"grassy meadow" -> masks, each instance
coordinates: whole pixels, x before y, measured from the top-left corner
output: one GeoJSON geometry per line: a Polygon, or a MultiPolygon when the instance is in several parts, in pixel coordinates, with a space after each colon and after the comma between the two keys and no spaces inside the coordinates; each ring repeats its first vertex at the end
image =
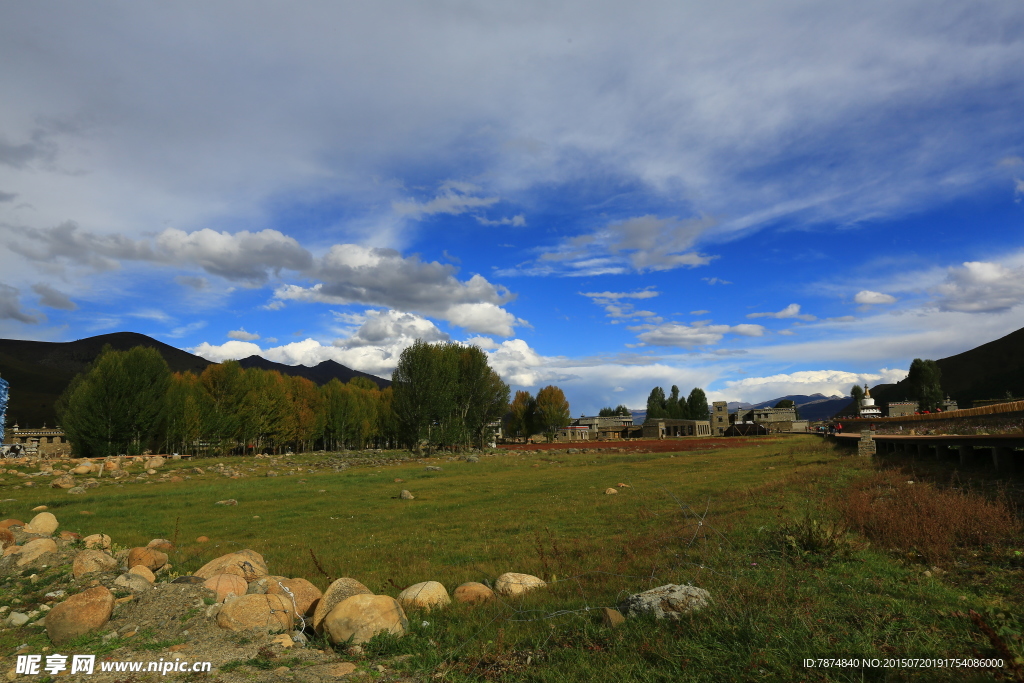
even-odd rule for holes
{"type": "Polygon", "coordinates": [[[412,630],[405,638],[377,637],[367,648],[374,657],[413,654],[396,666],[415,679],[528,681],[917,680],[1024,680],[1022,632],[1024,628],[1024,536],[1003,491],[980,480],[974,484],[935,465],[864,460],[809,435],[743,442],[719,439],[712,448],[671,453],[547,452],[483,457],[477,462],[382,453],[374,463],[337,472],[314,466],[324,455],[285,456],[277,460],[232,458],[167,463],[167,471],[202,466],[207,473],[179,483],[105,485],[77,497],[52,488],[15,488],[7,476],[0,514],[29,521],[31,507],[45,503],[68,531],[109,534],[120,548],[141,545],[156,537],[174,540],[173,573],[187,575],[215,556],[246,547],[262,552],[272,574],[305,577],[323,589],[334,577],[355,577],[377,593],[394,595],[412,583],[437,579],[451,590],[465,581],[491,582],[506,570],[534,574],[551,582],[548,588],[518,599],[409,615],[412,630]],[[669,583],[691,583],[710,591],[714,605],[677,623],[634,618],[614,630],[601,624],[600,607],[615,607],[626,595],[669,583]],[[804,658],[1005,658],[1002,670],[908,667],[804,668],[804,658]],[[232,480],[210,470],[218,461],[246,476],[232,480]],[[416,500],[399,500],[401,489],[411,490],[416,500]],[[214,505],[231,497],[238,506],[214,505]]]}

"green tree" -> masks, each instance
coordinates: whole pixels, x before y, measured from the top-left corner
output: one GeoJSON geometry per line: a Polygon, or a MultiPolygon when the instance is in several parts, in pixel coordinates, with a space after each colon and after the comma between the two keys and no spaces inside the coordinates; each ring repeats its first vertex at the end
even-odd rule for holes
{"type": "Polygon", "coordinates": [[[250,448],[257,453],[265,450],[274,449],[286,434],[287,422],[290,407],[284,379],[278,371],[251,368],[243,372],[240,399],[237,404],[238,430],[237,434],[245,453],[250,448]]]}
{"type": "Polygon", "coordinates": [[[100,457],[121,454],[138,454],[150,446],[157,436],[171,374],[166,362],[156,349],[138,346],[126,351],[115,351],[107,346],[82,378],[71,383],[60,402],[60,420],[67,436],[81,455],[100,457]]]}
{"type": "Polygon", "coordinates": [[[555,431],[568,425],[570,420],[570,406],[561,389],[553,385],[549,385],[538,392],[536,399],[536,411],[537,421],[548,441],[552,441],[555,431]]]}
{"type": "Polygon", "coordinates": [[[666,417],[673,419],[685,419],[686,407],[685,400],[680,402],[680,392],[678,386],[672,385],[669,396],[667,398],[665,403],[666,417]]]}
{"type": "Polygon", "coordinates": [[[709,420],[709,410],[707,398],[703,389],[696,387],[690,392],[686,401],[688,419],[697,420],[709,420]]]}
{"type": "Polygon", "coordinates": [[[211,365],[204,369],[200,376],[200,384],[208,400],[208,412],[204,421],[204,439],[210,448],[222,452],[235,445],[239,437],[239,405],[244,391],[243,380],[244,371],[237,361],[231,360],[211,365]]]}
{"type": "Polygon", "coordinates": [[[167,394],[164,423],[166,450],[197,455],[197,445],[206,431],[206,417],[209,413],[209,398],[203,390],[198,376],[190,372],[173,374],[167,394]]]}
{"type": "Polygon", "coordinates": [[[506,430],[511,436],[527,438],[534,433],[536,405],[534,397],[526,390],[518,390],[515,395],[509,407],[509,411],[506,420],[506,430]]]}
{"type": "Polygon", "coordinates": [[[931,360],[914,359],[910,367],[907,379],[912,393],[918,402],[920,411],[933,411],[940,406],[943,400],[943,392],[941,386],[941,371],[935,361],[931,360]]]}
{"type": "Polygon", "coordinates": [[[855,384],[850,391],[853,401],[853,409],[852,413],[855,415],[859,414],[862,401],[864,397],[864,390],[859,384],[855,384]]]}
{"type": "Polygon", "coordinates": [[[625,405],[621,404],[616,407],[617,408],[605,407],[600,409],[598,416],[600,417],[623,416],[627,416],[631,414],[631,412],[625,405]]]}
{"type": "Polygon", "coordinates": [[[668,417],[667,410],[667,403],[664,391],[661,387],[655,387],[650,393],[647,402],[647,419],[658,419],[668,417]]]}

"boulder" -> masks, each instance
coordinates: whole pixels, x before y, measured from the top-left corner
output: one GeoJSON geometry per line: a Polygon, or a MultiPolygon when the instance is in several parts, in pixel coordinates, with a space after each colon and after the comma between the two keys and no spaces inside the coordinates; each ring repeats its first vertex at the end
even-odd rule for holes
{"type": "Polygon", "coordinates": [[[84,464],[71,469],[70,472],[72,474],[83,475],[92,473],[92,466],[84,464]]]}
{"type": "Polygon", "coordinates": [[[51,488],[56,488],[69,489],[75,487],[76,483],[74,477],[67,475],[63,475],[54,478],[51,483],[51,488]]]}
{"type": "Polygon", "coordinates": [[[605,494],[608,495],[613,495],[618,493],[618,491],[614,488],[609,487],[605,490],[605,494]]]}
{"type": "Polygon", "coordinates": [[[86,574],[97,572],[100,573],[117,571],[118,563],[116,559],[110,555],[100,550],[91,549],[87,549],[79,552],[74,558],[72,565],[72,574],[77,580],[86,574]]]}
{"type": "Polygon", "coordinates": [[[67,490],[68,494],[75,495],[79,495],[85,493],[87,489],[82,486],[76,486],[67,490]]]}
{"type": "Polygon", "coordinates": [[[506,596],[516,596],[547,585],[545,581],[535,576],[519,573],[508,572],[499,576],[495,583],[495,591],[499,594],[506,596]]]}
{"type": "Polygon", "coordinates": [[[315,609],[313,617],[313,627],[317,634],[322,633],[324,620],[336,605],[350,597],[357,595],[372,595],[371,591],[363,584],[353,578],[340,578],[333,582],[326,590],[315,609]]]}
{"type": "Polygon", "coordinates": [[[254,551],[246,549],[242,551],[221,556],[212,560],[195,572],[195,575],[207,579],[220,574],[234,574],[242,577],[249,583],[268,574],[267,568],[262,556],[254,551]]]}
{"type": "Polygon", "coordinates": [[[134,593],[138,593],[143,592],[152,588],[152,584],[142,576],[136,573],[128,572],[117,577],[114,581],[114,585],[121,587],[126,588],[134,593]]]}
{"type": "Polygon", "coordinates": [[[18,558],[16,564],[19,568],[34,562],[47,553],[56,553],[58,549],[56,544],[52,539],[46,538],[39,538],[28,542],[17,552],[18,558]]]}
{"type": "Polygon", "coordinates": [[[112,541],[110,536],[103,534],[93,534],[85,537],[83,540],[85,547],[89,549],[94,549],[96,548],[105,550],[110,549],[112,541]]]}
{"type": "Polygon", "coordinates": [[[37,534],[51,534],[58,528],[59,524],[55,516],[49,512],[39,512],[23,529],[26,533],[37,534]]]}
{"type": "Polygon", "coordinates": [[[679,620],[683,614],[701,609],[707,606],[710,600],[710,595],[706,590],[689,585],[676,585],[670,584],[629,596],[620,607],[629,617],[641,614],[651,614],[658,619],[668,619],[679,620]]]}
{"type": "Polygon", "coordinates": [[[196,538],[196,543],[205,543],[209,542],[210,539],[206,536],[200,536],[196,538]]]}
{"type": "Polygon", "coordinates": [[[13,526],[23,527],[26,525],[21,520],[15,519],[7,519],[0,522],[0,528],[6,529],[13,526]]]}
{"type": "Polygon", "coordinates": [[[388,596],[361,594],[352,596],[335,605],[323,622],[323,629],[331,643],[336,644],[350,641],[357,644],[366,642],[380,632],[388,631],[397,636],[404,635],[409,626],[407,617],[398,601],[388,596]]]}
{"type": "Polygon", "coordinates": [[[161,467],[165,464],[165,459],[159,456],[155,456],[148,459],[145,464],[145,468],[148,470],[151,469],[155,469],[161,467]]]}
{"type": "Polygon", "coordinates": [[[49,611],[45,620],[47,634],[52,642],[58,645],[100,628],[105,625],[111,616],[115,600],[114,596],[106,587],[97,586],[72,596],[49,611]]]}
{"type": "Polygon", "coordinates": [[[291,631],[293,626],[293,614],[290,602],[277,595],[244,595],[224,603],[217,615],[217,622],[220,627],[233,631],[242,631],[256,629],[272,632],[291,631]]]}
{"type": "Polygon", "coordinates": [[[149,548],[137,547],[131,549],[128,554],[127,563],[129,569],[136,565],[142,565],[153,571],[158,570],[166,564],[168,560],[168,556],[163,552],[149,548]]]}
{"type": "Polygon", "coordinates": [[[81,539],[81,535],[75,532],[64,530],[57,535],[60,540],[71,541],[76,541],[81,539]]]}
{"type": "Polygon", "coordinates": [[[614,628],[625,622],[625,617],[616,609],[605,607],[601,609],[601,611],[603,624],[607,627],[614,628]]]}
{"type": "Polygon", "coordinates": [[[321,590],[304,578],[294,578],[281,581],[268,581],[267,594],[276,594],[294,601],[294,607],[298,615],[311,616],[322,596],[321,590]]]}
{"type": "Polygon", "coordinates": [[[428,581],[415,584],[400,592],[397,599],[403,608],[415,608],[428,610],[443,607],[452,602],[445,587],[438,581],[428,581]]]}
{"type": "Polygon", "coordinates": [[[460,603],[470,604],[484,602],[495,599],[495,595],[494,591],[482,583],[476,582],[467,582],[457,587],[452,596],[454,600],[460,603]]]}
{"type": "Polygon", "coordinates": [[[416,497],[407,490],[402,490],[400,493],[399,498],[403,500],[412,500],[416,497]]]}
{"type": "Polygon", "coordinates": [[[152,549],[164,552],[168,552],[174,549],[174,545],[171,541],[164,539],[153,539],[148,543],[146,547],[152,549]]]}
{"type": "Polygon", "coordinates": [[[223,602],[230,595],[240,596],[245,595],[248,585],[244,578],[235,574],[220,574],[207,579],[203,584],[204,586],[215,592],[217,602],[223,602]]]}
{"type": "Polygon", "coordinates": [[[13,533],[6,528],[0,528],[0,549],[8,547],[14,545],[16,541],[13,533]]]}
{"type": "Polygon", "coordinates": [[[272,575],[267,575],[249,583],[247,591],[248,594],[266,594],[268,591],[268,587],[271,582],[280,581],[285,581],[289,577],[272,575]]]}
{"type": "Polygon", "coordinates": [[[130,568],[127,573],[137,575],[143,578],[151,584],[155,584],[156,578],[153,572],[143,565],[139,564],[130,568]]]}

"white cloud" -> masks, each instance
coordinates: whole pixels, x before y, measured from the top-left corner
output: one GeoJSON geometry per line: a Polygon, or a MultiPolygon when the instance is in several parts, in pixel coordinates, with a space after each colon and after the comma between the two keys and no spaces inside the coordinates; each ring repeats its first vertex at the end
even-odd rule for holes
{"type": "Polygon", "coordinates": [[[241,329],[229,331],[227,335],[230,339],[245,341],[254,341],[260,339],[260,335],[255,333],[249,333],[243,328],[239,328],[241,329]]]}
{"type": "Polygon", "coordinates": [[[961,267],[948,269],[946,281],[937,288],[937,302],[941,310],[974,313],[992,313],[1010,310],[1024,301],[1024,267],[1010,267],[996,262],[965,262],[961,267]]]}
{"type": "Polygon", "coordinates": [[[800,314],[801,305],[794,303],[789,305],[780,311],[776,312],[760,312],[748,314],[747,318],[759,318],[764,317],[782,319],[790,318],[808,321],[816,320],[815,316],[808,314],[800,314]]]}
{"type": "Polygon", "coordinates": [[[564,240],[555,250],[541,255],[538,263],[562,263],[568,274],[575,270],[593,271],[595,257],[605,263],[626,264],[636,272],[669,270],[681,267],[693,267],[705,265],[715,257],[700,254],[692,249],[700,234],[714,225],[714,221],[706,218],[693,219],[661,218],[651,214],[613,222],[597,230],[564,240]]]}
{"type": "Polygon", "coordinates": [[[808,395],[819,393],[827,396],[838,395],[843,396],[848,395],[853,385],[892,383],[903,379],[908,373],[904,370],[883,368],[875,373],[859,373],[837,370],[810,370],[759,377],[749,377],[739,380],[725,382],[726,388],[716,393],[720,400],[741,400],[754,403],[787,395],[799,394],[808,395]]]}
{"type": "Polygon", "coordinates": [[[262,355],[262,349],[255,343],[240,341],[230,341],[220,345],[212,345],[207,342],[203,342],[194,347],[187,349],[189,352],[213,362],[222,362],[226,360],[237,360],[254,355],[262,355]]]}
{"type": "Polygon", "coordinates": [[[706,281],[709,285],[713,285],[720,284],[725,285],[734,284],[730,281],[725,280],[717,277],[706,277],[701,280],[706,281]]]}
{"type": "Polygon", "coordinates": [[[595,300],[595,303],[603,304],[607,300],[634,299],[645,299],[657,297],[661,294],[651,287],[641,290],[637,290],[629,292],[613,292],[609,291],[599,292],[578,292],[581,295],[595,300]]]}
{"type": "Polygon", "coordinates": [[[855,296],[854,301],[859,304],[867,305],[886,304],[894,303],[898,300],[894,296],[879,292],[868,290],[860,290],[855,296]]]}
{"type": "MultiPolygon", "coordinates": [[[[415,219],[436,214],[444,214],[459,215],[477,209],[485,208],[493,205],[501,200],[497,197],[481,197],[472,195],[480,189],[470,184],[449,182],[443,185],[439,194],[428,202],[419,202],[411,199],[393,202],[392,207],[397,214],[415,219]]],[[[501,220],[494,223],[484,223],[489,225],[501,224],[501,220]]],[[[525,225],[524,219],[519,225],[525,225]]]]}
{"type": "Polygon", "coordinates": [[[711,311],[702,309],[700,310],[690,311],[690,315],[704,315],[710,312],[711,311]]]}
{"type": "Polygon", "coordinates": [[[643,330],[637,337],[645,345],[690,348],[718,343],[727,334],[754,337],[762,336],[765,330],[761,325],[745,324],[732,326],[726,325],[690,325],[674,323],[666,323],[659,325],[644,325],[629,328],[636,331],[643,330]]]}

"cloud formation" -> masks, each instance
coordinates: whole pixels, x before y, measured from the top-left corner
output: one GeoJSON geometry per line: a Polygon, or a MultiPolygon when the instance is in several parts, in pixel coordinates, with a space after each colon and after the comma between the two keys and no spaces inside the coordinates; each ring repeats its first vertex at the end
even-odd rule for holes
{"type": "Polygon", "coordinates": [[[253,341],[261,339],[259,334],[247,332],[244,328],[239,328],[241,329],[229,331],[227,335],[230,339],[244,341],[253,341]]]}
{"type": "Polygon", "coordinates": [[[798,304],[794,303],[777,312],[761,312],[751,313],[746,316],[749,318],[761,318],[763,317],[781,319],[796,319],[808,321],[812,321],[818,319],[813,315],[800,313],[802,307],[798,304]]]}
{"type": "Polygon", "coordinates": [[[891,304],[897,301],[896,297],[884,293],[868,290],[861,290],[855,295],[854,300],[856,303],[864,305],[891,304]]]}
{"type": "Polygon", "coordinates": [[[659,325],[645,325],[630,327],[634,331],[642,331],[638,338],[643,345],[690,348],[718,343],[727,334],[731,334],[749,337],[761,337],[765,331],[764,326],[754,324],[724,325],[690,324],[666,323],[659,325]]]}
{"type": "Polygon", "coordinates": [[[0,319],[9,319],[28,324],[35,324],[40,322],[39,318],[26,313],[22,310],[19,297],[20,292],[17,288],[4,284],[0,283],[0,319]]]}
{"type": "Polygon", "coordinates": [[[1024,301],[1024,267],[1013,267],[993,262],[966,262],[960,267],[949,268],[945,282],[937,288],[937,302],[940,310],[973,313],[995,313],[1009,310],[1024,301]]]}
{"type": "Polygon", "coordinates": [[[63,310],[75,310],[78,306],[69,299],[67,295],[44,283],[38,283],[32,286],[33,291],[40,296],[40,305],[63,310]]]}
{"type": "Polygon", "coordinates": [[[860,373],[838,370],[810,370],[759,377],[751,377],[725,382],[725,388],[717,393],[729,400],[734,400],[739,397],[748,402],[755,402],[788,395],[800,394],[807,395],[818,393],[828,396],[847,396],[854,385],[889,383],[897,382],[906,377],[907,370],[883,368],[875,373],[860,373]]]}

